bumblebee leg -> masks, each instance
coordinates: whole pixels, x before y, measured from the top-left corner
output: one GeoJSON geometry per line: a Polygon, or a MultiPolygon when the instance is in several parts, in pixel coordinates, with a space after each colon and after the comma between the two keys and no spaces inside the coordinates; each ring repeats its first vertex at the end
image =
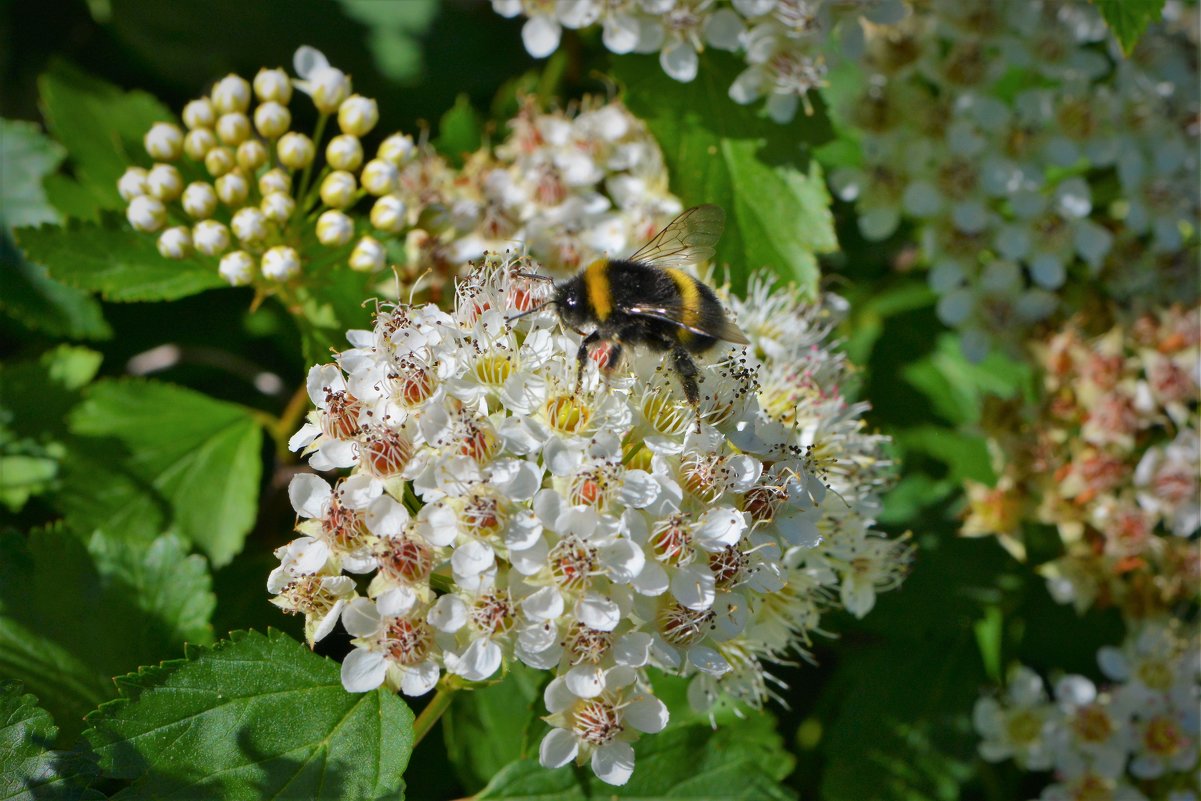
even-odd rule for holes
{"type": "Polygon", "coordinates": [[[700,408],[700,396],[697,378],[699,374],[699,369],[689,353],[682,347],[677,345],[672,348],[671,353],[674,367],[679,376],[687,401],[694,408],[698,431],[701,425],[700,408]]]}
{"type": "Polygon", "coordinates": [[[583,339],[577,352],[577,377],[574,394],[578,396],[582,389],[583,374],[586,362],[588,358],[590,346],[602,338],[598,331],[593,331],[583,339]]]}

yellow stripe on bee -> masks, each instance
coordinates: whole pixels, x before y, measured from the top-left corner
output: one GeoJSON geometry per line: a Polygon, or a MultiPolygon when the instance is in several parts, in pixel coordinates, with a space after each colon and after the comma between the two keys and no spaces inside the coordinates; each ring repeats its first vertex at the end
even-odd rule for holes
{"type": "MultiPolygon", "coordinates": [[[[681,270],[673,268],[664,269],[675,283],[680,294],[680,309],[679,322],[686,326],[695,327],[700,318],[702,298],[695,279],[687,273],[681,270]]],[[[679,329],[676,336],[682,341],[687,341],[693,334],[687,329],[679,329]]]]}
{"type": "Polygon", "coordinates": [[[586,269],[584,275],[584,280],[590,305],[593,312],[598,320],[603,322],[612,313],[612,298],[608,272],[609,260],[605,259],[598,259],[590,264],[586,269]]]}

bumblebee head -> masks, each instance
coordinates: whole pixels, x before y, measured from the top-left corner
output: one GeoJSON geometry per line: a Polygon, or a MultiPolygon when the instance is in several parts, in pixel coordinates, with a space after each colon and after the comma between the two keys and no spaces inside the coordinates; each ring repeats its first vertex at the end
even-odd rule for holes
{"type": "Polygon", "coordinates": [[[561,318],[568,325],[578,326],[587,322],[589,313],[586,301],[584,281],[578,276],[556,285],[555,291],[551,301],[556,307],[561,318]]]}

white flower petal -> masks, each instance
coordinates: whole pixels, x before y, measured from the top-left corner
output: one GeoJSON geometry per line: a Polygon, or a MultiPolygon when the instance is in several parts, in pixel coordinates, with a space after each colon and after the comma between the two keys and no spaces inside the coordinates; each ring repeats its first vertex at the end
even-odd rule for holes
{"type": "Polygon", "coordinates": [[[427,614],[427,622],[440,631],[450,633],[456,632],[466,624],[468,612],[466,604],[463,600],[456,596],[450,595],[442,595],[427,614]]]}
{"type": "Polygon", "coordinates": [[[578,750],[578,744],[576,739],[570,732],[560,728],[553,728],[542,740],[539,751],[539,760],[541,765],[546,768],[557,768],[567,764],[576,757],[578,750]]]}
{"type": "Polygon", "coordinates": [[[669,711],[663,702],[653,696],[645,695],[637,698],[628,704],[623,711],[623,720],[638,730],[645,733],[657,733],[663,730],[669,721],[669,711]]]}
{"type": "Polygon", "coordinates": [[[487,639],[477,639],[470,644],[460,656],[449,652],[445,654],[447,670],[470,681],[483,681],[494,675],[499,668],[502,660],[502,652],[498,645],[487,639]]]}
{"type": "Polygon", "coordinates": [[[294,510],[302,517],[319,519],[324,516],[332,495],[332,490],[329,484],[321,477],[310,473],[300,473],[293,476],[288,487],[288,494],[294,510]]]}
{"type": "Polygon", "coordinates": [[[376,599],[376,606],[380,616],[385,617],[402,617],[408,615],[418,603],[417,593],[409,587],[396,587],[379,595],[376,599]]]}
{"type": "Polygon", "coordinates": [[[522,39],[527,51],[532,56],[536,58],[543,58],[548,56],[558,48],[561,36],[561,29],[559,24],[548,16],[534,16],[527,20],[522,29],[522,39]]]}
{"type": "Polygon", "coordinates": [[[427,659],[417,665],[408,667],[404,670],[400,684],[401,692],[407,696],[414,697],[423,695],[431,690],[436,686],[440,676],[440,670],[436,662],[431,659],[427,659]]]}
{"type": "Polygon", "coordinates": [[[730,665],[716,650],[700,645],[696,645],[688,650],[689,662],[698,669],[711,675],[720,676],[732,669],[730,665]]]}
{"type": "Polygon", "coordinates": [[[600,747],[593,753],[591,762],[594,773],[603,781],[608,784],[618,786],[626,784],[633,771],[635,760],[634,750],[629,743],[619,740],[614,740],[600,747]]]}
{"type": "Polygon", "coordinates": [[[365,637],[372,636],[380,629],[381,619],[374,603],[369,599],[360,597],[353,600],[344,610],[342,614],[342,622],[345,629],[354,637],[365,637]]]}
{"type": "Polygon", "coordinates": [[[696,541],[700,547],[710,551],[718,551],[727,546],[736,545],[747,527],[747,521],[743,513],[730,507],[715,507],[708,510],[703,514],[694,530],[696,541]]]}
{"type": "Polygon", "coordinates": [[[646,632],[637,631],[628,633],[618,639],[613,648],[613,655],[617,664],[636,668],[643,667],[649,661],[651,647],[654,639],[646,632]]]}
{"type": "Polygon", "coordinates": [[[620,610],[616,603],[608,598],[590,592],[582,598],[576,605],[575,612],[579,621],[592,628],[602,631],[612,631],[620,621],[620,610]]]}
{"type": "Polygon", "coordinates": [[[580,698],[593,698],[601,694],[605,689],[605,673],[599,666],[584,664],[571,668],[564,677],[566,686],[572,693],[580,698]]]}
{"type": "Polygon", "coordinates": [[[492,547],[486,543],[475,540],[470,540],[456,548],[451,559],[452,568],[457,576],[475,576],[491,567],[495,562],[495,553],[492,547]]]}
{"type": "Polygon", "coordinates": [[[671,578],[671,591],[675,598],[684,606],[692,610],[703,611],[711,607],[715,598],[715,581],[712,573],[708,571],[707,567],[691,565],[676,570],[671,578]]]}
{"type": "Polygon", "coordinates": [[[557,676],[548,683],[544,691],[544,704],[548,712],[553,715],[569,708],[575,704],[577,697],[569,688],[566,683],[566,679],[562,676],[557,676]]]}
{"type": "Polygon", "coordinates": [[[698,56],[692,45],[678,39],[663,49],[660,55],[660,64],[665,73],[677,81],[687,83],[696,78],[699,62],[698,56]]]}
{"type": "Polygon", "coordinates": [[[306,423],[288,440],[288,447],[289,451],[297,451],[308,446],[322,433],[320,427],[311,423],[306,423]]]}
{"type": "Polygon", "coordinates": [[[383,655],[372,651],[357,648],[344,658],[341,669],[341,678],[344,688],[349,692],[367,692],[380,686],[383,682],[387,672],[388,663],[383,655]]]}
{"type": "Polygon", "coordinates": [[[644,551],[627,539],[618,539],[599,549],[599,558],[610,579],[619,584],[626,584],[633,580],[642,571],[646,561],[644,551]]]}
{"type": "Polygon", "coordinates": [[[551,585],[540,589],[525,599],[521,604],[523,612],[532,620],[543,621],[550,621],[557,620],[564,612],[564,600],[559,590],[551,585]]]}
{"type": "Polygon", "coordinates": [[[410,515],[404,505],[387,495],[382,495],[370,503],[364,514],[364,520],[371,533],[379,537],[395,537],[400,535],[410,520],[410,515]]]}

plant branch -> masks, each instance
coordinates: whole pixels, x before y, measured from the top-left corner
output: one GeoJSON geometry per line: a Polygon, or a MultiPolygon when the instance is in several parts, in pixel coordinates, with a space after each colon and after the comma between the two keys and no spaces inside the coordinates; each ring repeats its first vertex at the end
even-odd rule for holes
{"type": "Polygon", "coordinates": [[[454,695],[457,691],[458,687],[448,683],[442,683],[428,705],[424,708],[415,721],[413,729],[414,733],[413,746],[415,747],[425,737],[449,707],[454,695]]]}

